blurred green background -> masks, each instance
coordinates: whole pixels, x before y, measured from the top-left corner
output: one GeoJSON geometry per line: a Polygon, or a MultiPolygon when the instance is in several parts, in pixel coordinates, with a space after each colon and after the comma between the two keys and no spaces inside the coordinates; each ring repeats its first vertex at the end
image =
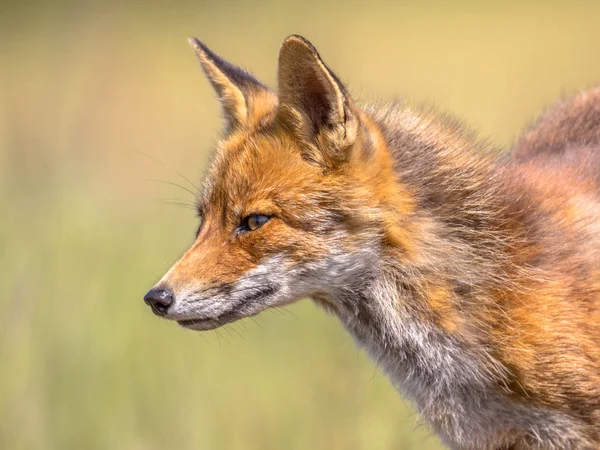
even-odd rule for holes
{"type": "Polygon", "coordinates": [[[389,99],[399,95],[455,112],[498,145],[508,146],[543,107],[559,96],[600,83],[600,1],[529,2],[344,2],[90,1],[1,2],[0,9],[0,307],[0,449],[438,449],[439,441],[419,422],[411,406],[401,398],[334,320],[306,301],[282,311],[269,312],[218,331],[196,334],[155,318],[141,300],[143,295],[192,241],[196,225],[195,213],[186,207],[194,197],[171,182],[193,190],[177,171],[198,185],[221,125],[218,105],[185,38],[195,35],[224,57],[251,70],[266,83],[275,84],[277,50],[283,37],[296,32],[307,36],[360,100],[389,99]]]}

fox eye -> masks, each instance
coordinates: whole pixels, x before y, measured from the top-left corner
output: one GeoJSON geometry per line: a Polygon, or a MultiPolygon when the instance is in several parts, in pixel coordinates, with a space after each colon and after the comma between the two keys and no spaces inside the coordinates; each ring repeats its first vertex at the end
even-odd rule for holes
{"type": "Polygon", "coordinates": [[[241,224],[239,230],[241,232],[255,231],[261,227],[269,221],[270,217],[265,215],[257,214],[251,214],[244,219],[241,224]]]}

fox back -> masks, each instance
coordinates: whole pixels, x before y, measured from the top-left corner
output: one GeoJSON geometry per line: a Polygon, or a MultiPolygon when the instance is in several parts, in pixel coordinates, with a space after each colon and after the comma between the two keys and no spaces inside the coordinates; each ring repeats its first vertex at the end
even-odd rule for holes
{"type": "Polygon", "coordinates": [[[450,116],[400,103],[358,107],[338,77],[327,67],[313,46],[301,36],[291,36],[283,42],[279,56],[277,93],[270,90],[246,72],[226,62],[194,38],[191,42],[206,74],[222,104],[226,126],[197,204],[201,223],[194,243],[145,297],[155,313],[191,330],[208,330],[306,297],[335,315],[384,370],[401,393],[414,401],[418,410],[448,446],[459,449],[600,449],[600,89],[585,92],[548,110],[521,138],[513,152],[501,155],[480,142],[474,134],[450,116]]]}

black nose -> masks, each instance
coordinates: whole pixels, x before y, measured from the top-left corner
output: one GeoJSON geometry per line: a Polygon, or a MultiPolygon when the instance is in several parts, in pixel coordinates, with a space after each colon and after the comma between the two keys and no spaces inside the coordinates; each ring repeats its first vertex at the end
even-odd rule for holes
{"type": "Polygon", "coordinates": [[[167,314],[167,311],[173,300],[173,294],[169,290],[158,288],[153,288],[145,295],[144,300],[152,309],[155,314],[163,316],[167,314]]]}

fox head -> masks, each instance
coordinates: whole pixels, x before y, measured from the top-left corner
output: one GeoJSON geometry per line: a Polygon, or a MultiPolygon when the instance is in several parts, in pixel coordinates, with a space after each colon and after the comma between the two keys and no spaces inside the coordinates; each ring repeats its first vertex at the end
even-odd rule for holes
{"type": "Polygon", "coordinates": [[[409,213],[413,203],[395,180],[392,161],[378,127],[353,101],[345,87],[323,61],[313,46],[303,37],[291,36],[282,43],[278,64],[278,92],[273,92],[248,73],[223,60],[195,38],[190,41],[198,56],[202,68],[221,102],[226,125],[223,139],[219,142],[198,203],[200,222],[195,242],[144,298],[156,314],[177,321],[184,327],[197,330],[209,329],[306,297],[317,299],[335,310],[336,291],[349,290],[370,275],[387,244],[407,251],[409,246],[408,231],[391,211],[403,210],[409,213]]]}

